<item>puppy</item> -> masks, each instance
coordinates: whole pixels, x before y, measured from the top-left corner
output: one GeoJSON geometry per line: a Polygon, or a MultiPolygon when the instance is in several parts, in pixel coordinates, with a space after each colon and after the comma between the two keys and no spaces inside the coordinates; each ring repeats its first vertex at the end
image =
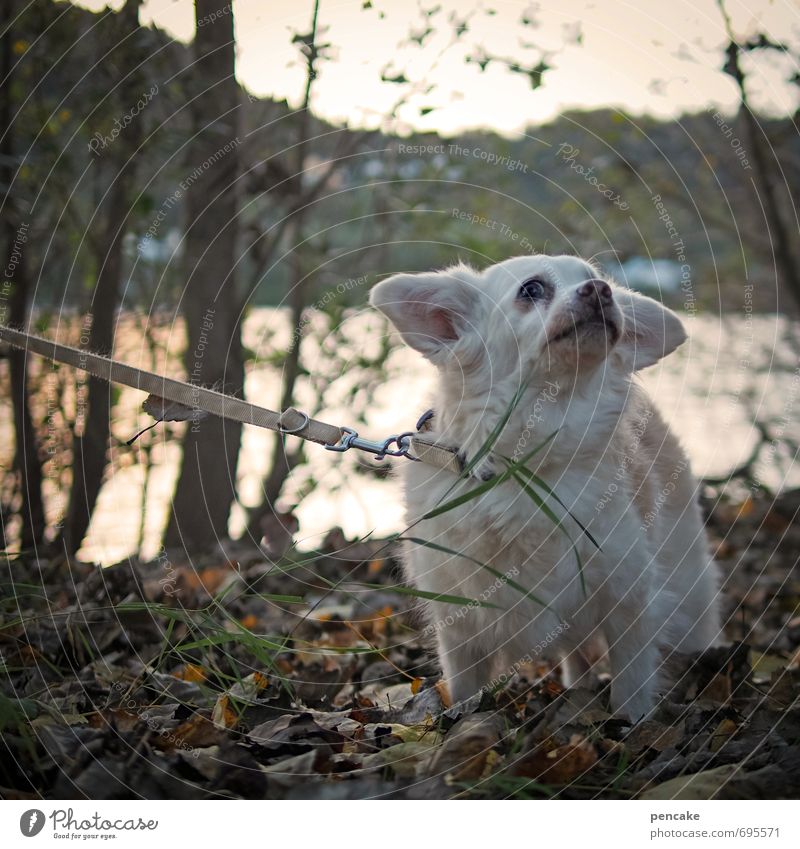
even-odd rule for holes
{"type": "Polygon", "coordinates": [[[406,343],[426,357],[438,370],[431,435],[441,444],[458,450],[469,472],[465,479],[419,462],[404,467],[408,534],[440,548],[407,543],[404,556],[407,579],[423,591],[459,596],[480,603],[463,605],[432,601],[429,612],[443,672],[453,700],[459,701],[513,674],[522,662],[543,653],[561,656],[569,684],[587,673],[586,650],[601,640],[607,645],[612,674],[612,709],[636,721],[654,708],[663,658],[671,651],[692,652],[705,649],[719,640],[718,585],[696,500],[697,485],[685,455],[637,381],[636,373],[674,351],[687,337],[679,318],[657,302],[606,281],[589,263],[572,256],[526,256],[507,260],[480,272],[460,264],[443,272],[394,275],[372,288],[370,303],[390,319],[406,343]],[[497,475],[502,482],[449,511],[424,519],[431,510],[497,475]],[[528,471],[503,477],[509,463],[523,460],[528,471]],[[483,450],[502,419],[507,420],[488,453],[483,450]],[[529,478],[533,472],[551,492],[529,478]]]}

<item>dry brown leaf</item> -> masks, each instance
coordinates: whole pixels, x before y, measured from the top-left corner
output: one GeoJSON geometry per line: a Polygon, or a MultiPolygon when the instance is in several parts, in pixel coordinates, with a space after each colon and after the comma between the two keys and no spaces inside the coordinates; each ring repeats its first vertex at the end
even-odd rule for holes
{"type": "Polygon", "coordinates": [[[198,713],[166,735],[157,735],[154,740],[154,744],[159,748],[164,750],[202,748],[206,748],[221,742],[221,733],[205,715],[198,713]]]}
{"type": "Polygon", "coordinates": [[[647,720],[636,725],[625,739],[625,744],[632,754],[637,755],[647,749],[661,752],[670,747],[678,744],[683,738],[685,731],[685,723],[680,723],[674,726],[668,726],[653,720],[647,720]]]}
{"type": "Polygon", "coordinates": [[[179,578],[182,585],[192,590],[203,590],[212,595],[220,589],[222,585],[230,576],[231,569],[227,565],[222,567],[207,567],[199,571],[187,566],[178,567],[179,578]]]}
{"type": "Polygon", "coordinates": [[[779,671],[787,667],[789,662],[786,657],[779,654],[762,652],[751,649],[748,654],[748,659],[755,677],[768,680],[774,672],[779,671]]]}
{"type": "Polygon", "coordinates": [[[720,540],[717,545],[713,556],[715,560],[727,560],[734,556],[738,552],[736,547],[730,540],[720,540]]]}
{"type": "Polygon", "coordinates": [[[785,516],[774,510],[769,510],[763,520],[763,526],[769,530],[778,533],[782,533],[792,526],[792,522],[785,516]]]}
{"type": "Polygon", "coordinates": [[[143,411],[158,421],[186,421],[204,418],[209,415],[206,411],[168,400],[154,394],[149,394],[140,407],[143,411]]]}
{"type": "Polygon", "coordinates": [[[553,679],[547,679],[544,683],[542,690],[543,693],[552,699],[554,699],[561,695],[564,691],[564,687],[553,679]]]}
{"type": "Polygon", "coordinates": [[[367,570],[370,577],[374,577],[380,572],[383,567],[385,560],[378,558],[369,561],[367,570]]]}
{"type": "Polygon", "coordinates": [[[771,676],[768,694],[768,704],[773,710],[787,710],[796,700],[800,675],[797,670],[782,669],[774,671],[771,676]]]}
{"type": "Polygon", "coordinates": [[[512,769],[512,774],[537,779],[545,783],[566,784],[582,777],[598,761],[598,755],[593,745],[587,740],[575,734],[568,744],[556,747],[551,739],[545,741],[534,750],[516,761],[512,769]]]}
{"type": "Polygon", "coordinates": [[[735,734],[738,729],[737,723],[730,719],[723,719],[717,727],[711,737],[709,747],[711,752],[717,752],[735,734]]]}
{"type": "Polygon", "coordinates": [[[212,721],[214,726],[219,729],[225,729],[234,727],[238,721],[236,715],[230,708],[230,701],[227,694],[223,694],[217,699],[212,712],[212,721]]]}
{"type": "MultiPolygon", "coordinates": [[[[101,712],[95,712],[88,715],[87,720],[90,727],[97,728],[112,726],[117,730],[121,732],[130,731],[142,722],[140,714],[123,709],[109,709],[101,712]]],[[[147,710],[143,706],[142,711],[147,710]]]]}
{"type": "Polygon", "coordinates": [[[445,682],[439,679],[434,686],[438,693],[441,701],[445,708],[450,708],[453,704],[451,696],[445,682]]]}
{"type": "Polygon", "coordinates": [[[716,674],[699,694],[697,697],[698,701],[706,701],[711,703],[716,706],[727,704],[730,700],[732,691],[731,680],[729,676],[725,674],[716,674]]]}
{"type": "Polygon", "coordinates": [[[186,664],[173,673],[175,677],[185,681],[194,682],[203,682],[206,678],[206,674],[202,667],[194,664],[186,664]]]}
{"type": "Polygon", "coordinates": [[[691,800],[710,799],[741,771],[741,766],[737,764],[727,764],[719,767],[692,775],[682,776],[669,780],[647,790],[641,795],[640,799],[665,800],[691,800]]]}
{"type": "Polygon", "coordinates": [[[458,751],[460,762],[448,772],[445,779],[448,784],[484,779],[490,775],[500,759],[500,755],[493,749],[487,748],[481,739],[476,738],[465,741],[458,751]]]}

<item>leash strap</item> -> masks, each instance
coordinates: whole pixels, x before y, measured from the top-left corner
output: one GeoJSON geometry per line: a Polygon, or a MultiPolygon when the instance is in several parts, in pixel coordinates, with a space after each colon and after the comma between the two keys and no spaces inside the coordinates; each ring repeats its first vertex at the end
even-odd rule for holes
{"type": "Polygon", "coordinates": [[[451,472],[457,476],[461,475],[463,468],[462,462],[457,452],[452,449],[439,445],[434,441],[419,434],[411,436],[411,451],[415,459],[437,468],[451,472]]]}
{"type": "Polygon", "coordinates": [[[377,443],[359,438],[357,432],[349,428],[336,426],[313,419],[301,411],[291,408],[279,413],[217,391],[139,369],[104,356],[0,325],[0,339],[21,350],[35,353],[53,361],[69,365],[105,381],[122,384],[150,394],[142,408],[159,421],[171,418],[188,418],[197,411],[286,434],[297,436],[324,446],[330,450],[342,452],[354,447],[368,451],[381,459],[385,456],[405,456],[460,475],[462,467],[457,453],[419,434],[408,433],[377,443]],[[186,408],[183,415],[170,414],[167,401],[186,408]],[[396,451],[388,448],[394,443],[398,444],[396,451]]]}

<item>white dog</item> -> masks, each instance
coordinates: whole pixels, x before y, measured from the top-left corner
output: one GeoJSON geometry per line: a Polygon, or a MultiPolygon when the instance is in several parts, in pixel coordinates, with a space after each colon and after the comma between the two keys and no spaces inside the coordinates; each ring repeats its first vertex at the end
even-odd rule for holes
{"type": "Polygon", "coordinates": [[[718,586],[696,501],[696,485],[683,452],[634,376],[673,351],[687,338],[678,316],[655,301],[606,282],[589,263],[571,256],[528,256],[510,259],[479,272],[462,265],[437,273],[392,276],[373,288],[370,302],[391,320],[406,342],[438,367],[438,387],[433,402],[432,434],[438,443],[458,449],[467,466],[480,453],[501,420],[511,411],[489,454],[479,456],[466,481],[422,463],[405,464],[408,534],[446,550],[407,543],[404,560],[408,579],[421,590],[479,601],[459,608],[451,602],[430,603],[441,665],[453,700],[463,700],[540,653],[554,652],[563,659],[566,679],[572,683],[587,671],[586,649],[600,640],[606,643],[612,672],[611,707],[637,721],[654,707],[663,657],[668,651],[701,651],[719,640],[718,586]],[[525,467],[553,490],[549,493],[521,469],[478,497],[426,520],[424,515],[527,457],[525,467]],[[544,498],[540,509],[525,487],[544,498]]]}

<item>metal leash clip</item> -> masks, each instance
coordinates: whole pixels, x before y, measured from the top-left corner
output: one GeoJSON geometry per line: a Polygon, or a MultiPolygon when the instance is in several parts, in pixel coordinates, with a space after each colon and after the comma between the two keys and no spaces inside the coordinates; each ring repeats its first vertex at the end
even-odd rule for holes
{"type": "Polygon", "coordinates": [[[408,454],[411,447],[411,438],[415,433],[407,432],[397,435],[390,436],[382,442],[374,441],[359,437],[358,432],[351,428],[342,427],[343,435],[340,441],[333,445],[327,443],[324,447],[328,450],[341,453],[353,448],[369,452],[375,455],[376,459],[381,460],[388,456],[403,456],[411,460],[418,460],[408,454]],[[396,448],[390,448],[396,444],[396,448]]]}

